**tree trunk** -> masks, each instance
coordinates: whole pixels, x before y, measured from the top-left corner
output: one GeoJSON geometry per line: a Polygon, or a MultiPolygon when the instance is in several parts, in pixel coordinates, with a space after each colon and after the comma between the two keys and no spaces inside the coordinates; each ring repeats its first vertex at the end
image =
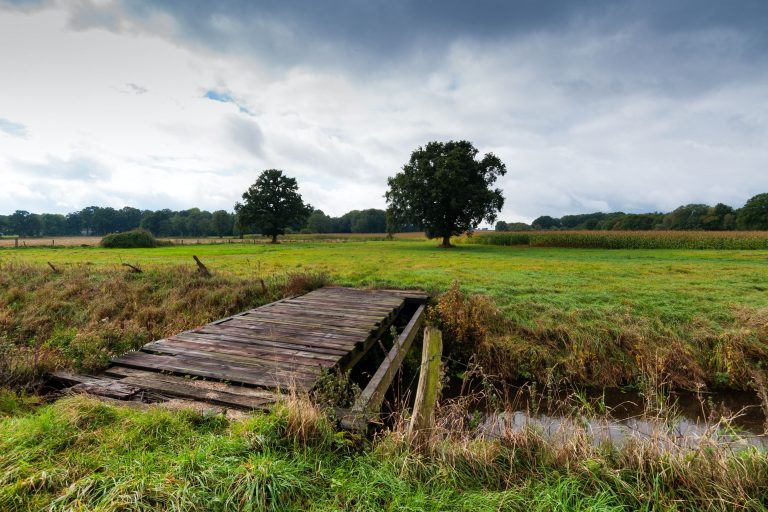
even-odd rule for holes
{"type": "Polygon", "coordinates": [[[450,243],[450,235],[444,235],[442,240],[442,244],[439,246],[443,248],[448,248],[452,247],[450,243]]]}
{"type": "Polygon", "coordinates": [[[273,234],[271,243],[273,244],[277,244],[277,234],[273,234]]]}

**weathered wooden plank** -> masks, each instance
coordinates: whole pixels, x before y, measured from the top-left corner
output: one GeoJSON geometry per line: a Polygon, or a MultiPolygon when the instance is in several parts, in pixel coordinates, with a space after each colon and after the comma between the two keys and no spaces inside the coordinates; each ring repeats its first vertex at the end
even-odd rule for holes
{"type": "Polygon", "coordinates": [[[378,369],[357,399],[348,416],[342,419],[342,424],[345,428],[360,429],[367,425],[370,416],[378,412],[383,401],[385,394],[416,336],[423,321],[425,305],[420,305],[417,310],[402,332],[378,369]]]}
{"type": "Polygon", "coordinates": [[[271,309],[260,309],[249,312],[249,315],[274,314],[282,315],[292,317],[311,319],[323,325],[328,326],[338,325],[343,326],[357,326],[368,327],[380,323],[383,315],[378,315],[374,317],[348,313],[342,314],[329,311],[322,308],[303,308],[299,309],[283,304],[278,307],[271,309]]]}
{"type": "Polygon", "coordinates": [[[290,309],[262,309],[250,311],[243,317],[248,318],[254,318],[271,317],[276,316],[287,319],[298,319],[311,322],[322,328],[327,329],[339,328],[346,329],[368,329],[373,325],[380,321],[380,318],[376,321],[366,318],[351,318],[333,317],[319,314],[307,309],[298,312],[290,309]]]}
{"type": "Polygon", "coordinates": [[[82,393],[122,400],[127,400],[137,395],[140,391],[139,387],[133,386],[110,379],[99,379],[94,381],[80,383],[67,389],[67,392],[74,393],[82,393]]]}
{"type": "Polygon", "coordinates": [[[360,313],[352,311],[348,309],[334,309],[325,306],[307,307],[303,305],[288,303],[283,303],[271,308],[260,308],[260,311],[277,311],[295,314],[303,314],[308,313],[316,316],[346,319],[364,320],[368,322],[372,322],[378,324],[381,320],[381,314],[360,313]]]}
{"type": "Polygon", "coordinates": [[[224,383],[219,381],[193,376],[179,376],[167,373],[151,370],[144,370],[133,368],[118,366],[113,366],[104,371],[104,375],[115,377],[118,381],[126,377],[147,378],[155,378],[172,382],[190,383],[202,389],[208,389],[216,391],[224,391],[242,396],[254,398],[261,398],[267,400],[273,400],[277,395],[273,392],[260,388],[248,387],[241,385],[230,383],[224,383]]]}
{"type": "Polygon", "coordinates": [[[337,336],[330,334],[324,336],[320,333],[303,336],[301,335],[308,332],[301,328],[290,328],[286,326],[273,325],[267,326],[251,320],[233,320],[231,324],[227,324],[216,330],[204,328],[189,332],[214,334],[219,333],[226,335],[232,334],[243,337],[247,336],[252,339],[279,342],[300,346],[315,347],[319,349],[331,349],[347,351],[359,343],[361,336],[337,336]]]}
{"type": "Polygon", "coordinates": [[[114,360],[113,363],[118,365],[141,369],[167,371],[183,375],[191,375],[252,385],[256,386],[288,388],[294,386],[300,389],[305,389],[313,383],[312,379],[299,378],[293,375],[276,372],[268,373],[258,373],[250,368],[242,368],[230,365],[220,364],[194,358],[151,354],[143,352],[132,352],[114,360]]]}
{"type": "Polygon", "coordinates": [[[173,341],[164,341],[147,345],[141,349],[146,352],[205,358],[210,361],[225,364],[231,364],[266,372],[287,372],[312,376],[317,375],[323,366],[319,364],[312,366],[273,360],[266,357],[259,358],[213,350],[210,346],[189,344],[173,341]]]}
{"type": "Polygon", "coordinates": [[[249,314],[232,321],[249,320],[264,324],[269,324],[290,326],[302,328],[306,328],[310,331],[318,331],[323,330],[326,332],[342,334],[347,334],[351,336],[361,336],[365,337],[370,333],[370,329],[360,328],[329,326],[324,326],[318,323],[298,318],[293,319],[289,318],[285,318],[275,315],[266,315],[264,314],[254,315],[249,314]]]}
{"type": "Polygon", "coordinates": [[[155,376],[127,377],[120,380],[121,383],[133,386],[149,391],[166,395],[192,399],[240,409],[265,409],[277,401],[277,397],[270,399],[259,397],[252,397],[221,390],[208,389],[194,385],[187,379],[179,378],[170,382],[169,377],[162,377],[160,373],[155,376]]]}
{"type": "Polygon", "coordinates": [[[306,304],[310,303],[320,305],[348,305],[354,307],[360,311],[366,311],[375,312],[395,307],[399,304],[394,302],[390,303],[367,302],[362,300],[357,300],[353,297],[348,297],[337,295],[322,297],[317,296],[313,297],[307,295],[303,295],[285,302],[289,304],[301,303],[306,304]]]}
{"type": "Polygon", "coordinates": [[[376,313],[397,307],[397,304],[373,304],[355,300],[353,298],[333,297],[317,297],[301,296],[285,302],[288,304],[300,304],[315,305],[321,307],[325,306],[332,307],[345,307],[354,308],[356,311],[376,313]]]}
{"type": "Polygon", "coordinates": [[[355,319],[322,316],[305,311],[297,314],[297,312],[276,310],[272,311],[266,310],[260,310],[246,314],[245,318],[266,318],[282,320],[289,322],[296,322],[300,321],[305,324],[320,328],[331,330],[339,330],[357,332],[359,331],[368,332],[377,326],[379,322],[359,318],[355,319]]]}
{"type": "Polygon", "coordinates": [[[343,344],[334,343],[330,340],[321,340],[317,341],[309,340],[304,341],[284,336],[273,336],[257,333],[249,333],[247,329],[232,328],[213,330],[204,329],[179,334],[173,337],[188,337],[192,339],[199,337],[212,340],[219,340],[242,344],[246,346],[262,347],[266,349],[277,348],[288,350],[300,350],[309,353],[332,356],[342,356],[354,347],[355,342],[347,342],[343,344]]]}
{"type": "Polygon", "coordinates": [[[326,298],[339,298],[351,300],[358,302],[386,305],[396,305],[404,299],[391,294],[363,291],[352,291],[348,289],[340,288],[330,288],[328,289],[323,289],[321,297],[326,298]]]}
{"type": "Polygon", "coordinates": [[[220,340],[211,340],[202,335],[191,335],[182,337],[175,336],[165,340],[159,340],[144,347],[150,347],[157,343],[171,342],[175,345],[193,347],[209,347],[209,350],[220,351],[225,353],[246,355],[250,357],[277,358],[277,360],[294,362],[296,364],[304,364],[314,366],[318,364],[332,365],[339,359],[339,355],[331,355],[312,353],[300,350],[288,350],[274,347],[270,348],[256,345],[220,340]]]}
{"type": "Polygon", "coordinates": [[[328,295],[306,295],[294,298],[293,301],[309,301],[322,303],[339,302],[337,303],[353,304],[362,309],[370,309],[374,310],[389,307],[396,307],[402,299],[394,298],[386,300],[370,299],[344,294],[330,294],[328,295]]]}
{"type": "Polygon", "coordinates": [[[304,334],[309,337],[321,337],[329,339],[334,339],[350,341],[356,341],[360,339],[360,334],[326,330],[315,328],[311,328],[304,326],[297,326],[288,324],[272,323],[265,322],[252,317],[243,316],[231,319],[229,323],[233,324],[246,325],[250,328],[264,332],[268,332],[272,331],[277,332],[292,332],[296,334],[304,334]]]}

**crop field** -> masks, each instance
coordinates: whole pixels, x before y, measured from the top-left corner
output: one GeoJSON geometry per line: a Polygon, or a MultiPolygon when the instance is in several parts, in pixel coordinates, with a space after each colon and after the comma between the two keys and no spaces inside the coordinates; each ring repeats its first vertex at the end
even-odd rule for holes
{"type": "Polygon", "coordinates": [[[537,247],[589,248],[602,249],[669,249],[764,250],[768,249],[768,233],[763,231],[592,231],[532,231],[528,232],[479,232],[472,236],[461,237],[458,241],[464,244],[499,245],[505,246],[526,245],[537,247]]]}

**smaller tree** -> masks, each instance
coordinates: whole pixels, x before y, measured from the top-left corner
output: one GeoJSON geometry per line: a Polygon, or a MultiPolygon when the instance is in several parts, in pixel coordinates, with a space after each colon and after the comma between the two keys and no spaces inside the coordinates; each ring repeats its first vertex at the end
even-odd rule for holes
{"type": "Polygon", "coordinates": [[[281,170],[271,169],[262,172],[256,181],[243,195],[244,203],[236,203],[235,208],[240,226],[252,225],[259,228],[263,236],[271,236],[271,243],[277,243],[277,236],[284,234],[287,227],[293,224],[303,224],[312,212],[312,207],[304,203],[298,191],[298,186],[295,178],[285,176],[281,170]]]}
{"type": "Polygon", "coordinates": [[[539,217],[532,222],[532,228],[539,230],[545,230],[557,228],[561,227],[561,223],[560,219],[557,219],[547,215],[539,217]]]}
{"type": "Polygon", "coordinates": [[[498,221],[495,226],[495,231],[508,231],[510,230],[509,225],[507,222],[503,221],[498,221]]]}
{"type": "Polygon", "coordinates": [[[218,210],[213,212],[211,221],[214,232],[220,237],[231,235],[233,230],[233,220],[231,214],[224,210],[218,210]]]}
{"type": "Polygon", "coordinates": [[[738,229],[743,230],[768,230],[768,193],[763,193],[754,196],[748,200],[744,206],[738,212],[736,220],[738,229]]]}
{"type": "Polygon", "coordinates": [[[332,229],[332,222],[330,217],[320,210],[316,210],[308,217],[306,229],[311,233],[330,233],[332,229]]]}
{"type": "Polygon", "coordinates": [[[445,143],[432,142],[413,151],[409,161],[395,176],[388,179],[389,189],[385,196],[389,204],[390,218],[398,225],[410,224],[422,226],[428,238],[442,238],[442,247],[450,247],[450,236],[473,231],[484,220],[492,224],[496,219],[496,213],[502,208],[504,201],[501,190],[491,188],[498,178],[506,173],[506,168],[499,158],[490,152],[477,161],[478,150],[468,141],[450,141],[445,143]]]}

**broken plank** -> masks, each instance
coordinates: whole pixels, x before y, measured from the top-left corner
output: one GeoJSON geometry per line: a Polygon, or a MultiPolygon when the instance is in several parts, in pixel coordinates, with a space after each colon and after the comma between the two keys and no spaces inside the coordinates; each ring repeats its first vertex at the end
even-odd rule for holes
{"type": "Polygon", "coordinates": [[[193,399],[210,403],[243,409],[265,409],[277,401],[277,397],[271,400],[263,397],[251,397],[225,391],[209,389],[198,387],[189,382],[183,382],[190,379],[176,378],[175,382],[162,377],[124,377],[120,382],[129,385],[140,387],[141,389],[172,396],[193,399]]]}
{"type": "Polygon", "coordinates": [[[268,400],[272,400],[280,396],[273,392],[262,389],[242,386],[234,384],[229,384],[214,380],[208,380],[201,378],[184,376],[184,377],[161,372],[136,369],[127,367],[113,366],[106,370],[104,374],[117,378],[121,380],[127,377],[144,378],[152,378],[162,380],[173,383],[185,383],[205,390],[220,391],[224,391],[246,397],[268,400]]]}

